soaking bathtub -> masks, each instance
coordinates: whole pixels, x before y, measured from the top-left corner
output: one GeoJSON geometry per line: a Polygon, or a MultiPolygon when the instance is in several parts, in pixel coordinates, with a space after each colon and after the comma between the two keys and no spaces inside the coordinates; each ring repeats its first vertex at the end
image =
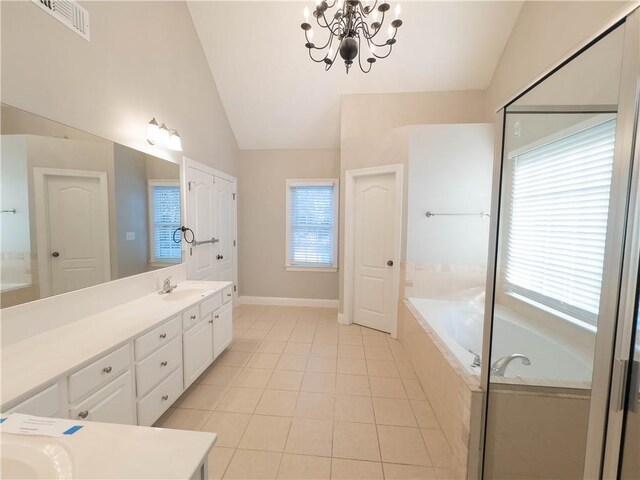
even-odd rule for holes
{"type": "MultiPolygon", "coordinates": [[[[496,360],[504,356],[518,353],[526,355],[532,362],[527,366],[517,359],[509,364],[504,377],[509,378],[530,379],[537,383],[548,382],[549,386],[570,385],[580,388],[591,380],[592,370],[588,351],[572,343],[570,338],[561,338],[532,325],[511,311],[501,306],[496,306],[494,313],[492,359],[496,360]]],[[[438,339],[469,374],[480,375],[480,368],[477,364],[477,358],[481,360],[484,313],[484,303],[475,301],[456,301],[421,298],[408,298],[418,314],[417,319],[425,329],[432,331],[437,335],[438,339]]]]}

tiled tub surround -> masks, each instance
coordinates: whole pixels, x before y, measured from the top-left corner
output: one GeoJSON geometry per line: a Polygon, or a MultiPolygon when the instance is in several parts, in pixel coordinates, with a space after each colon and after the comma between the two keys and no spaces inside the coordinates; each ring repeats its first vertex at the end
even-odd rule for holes
{"type": "Polygon", "coordinates": [[[334,309],[242,305],[234,310],[234,344],[197,381],[156,425],[163,427],[217,432],[218,441],[209,457],[210,478],[367,479],[457,479],[459,472],[452,468],[453,456],[447,441],[401,344],[386,334],[354,325],[344,326],[336,323],[334,309]]]}
{"type": "Polygon", "coordinates": [[[398,338],[403,346],[432,407],[436,418],[454,454],[455,468],[461,477],[475,478],[478,466],[478,462],[482,395],[479,375],[473,374],[468,367],[460,362],[411,302],[407,300],[401,300],[399,308],[398,338]]]}

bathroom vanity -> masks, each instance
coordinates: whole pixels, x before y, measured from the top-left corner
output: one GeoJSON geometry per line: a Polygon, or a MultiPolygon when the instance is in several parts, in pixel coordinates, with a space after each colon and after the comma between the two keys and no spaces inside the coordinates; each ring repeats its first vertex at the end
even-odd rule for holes
{"type": "Polygon", "coordinates": [[[34,415],[111,423],[150,426],[164,413],[195,380],[230,344],[233,338],[232,319],[232,282],[184,281],[172,292],[167,294],[151,293],[140,298],[1,348],[2,374],[1,411],[5,414],[16,412],[34,415]]]}

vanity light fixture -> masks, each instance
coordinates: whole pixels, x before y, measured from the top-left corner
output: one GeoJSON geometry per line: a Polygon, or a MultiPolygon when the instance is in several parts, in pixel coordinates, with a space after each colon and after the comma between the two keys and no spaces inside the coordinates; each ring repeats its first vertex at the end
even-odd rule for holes
{"type": "Polygon", "coordinates": [[[178,133],[175,129],[169,129],[163,122],[160,126],[154,117],[147,125],[146,132],[146,138],[149,144],[156,145],[178,151],[182,151],[181,139],[178,133]]]}

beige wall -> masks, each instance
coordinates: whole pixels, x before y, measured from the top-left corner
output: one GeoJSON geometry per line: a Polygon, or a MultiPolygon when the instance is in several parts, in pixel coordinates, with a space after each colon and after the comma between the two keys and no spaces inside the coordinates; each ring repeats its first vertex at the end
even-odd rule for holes
{"type": "Polygon", "coordinates": [[[91,42],[86,41],[31,2],[1,2],[1,101],[139,150],[165,158],[180,160],[183,155],[231,174],[236,174],[237,145],[188,11],[185,2],[83,2],[83,6],[89,11],[91,23],[91,42]],[[144,138],[146,125],[153,116],[181,133],[184,153],[170,153],[166,150],[151,147],[144,138]]]}
{"type": "Polygon", "coordinates": [[[565,1],[539,2],[525,2],[487,90],[488,121],[493,121],[492,114],[512,97],[542,74],[564,56],[575,50],[578,45],[593,34],[612,16],[630,2],[604,1],[565,1]]]}
{"type": "MultiPolygon", "coordinates": [[[[399,163],[404,165],[404,185],[402,241],[402,259],[405,255],[408,157],[409,159],[409,136],[412,125],[478,123],[484,122],[486,107],[485,91],[451,91],[449,92],[427,92],[392,94],[367,94],[343,96],[342,102],[341,125],[340,177],[343,182],[346,170],[399,163]]],[[[341,185],[339,245],[340,251],[344,251],[344,181],[341,185]]],[[[344,275],[344,257],[339,256],[339,272],[340,311],[342,311],[344,275]]]]}
{"type": "Polygon", "coordinates": [[[244,150],[240,152],[238,167],[239,179],[238,185],[239,275],[240,296],[330,299],[338,299],[338,274],[322,272],[289,272],[285,270],[286,179],[339,178],[339,150],[244,150]]]}

